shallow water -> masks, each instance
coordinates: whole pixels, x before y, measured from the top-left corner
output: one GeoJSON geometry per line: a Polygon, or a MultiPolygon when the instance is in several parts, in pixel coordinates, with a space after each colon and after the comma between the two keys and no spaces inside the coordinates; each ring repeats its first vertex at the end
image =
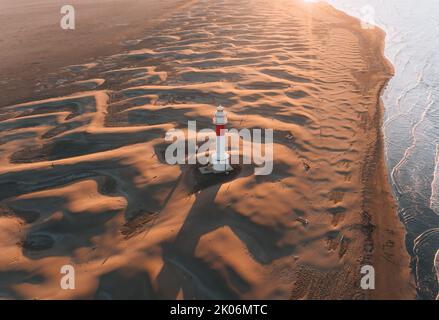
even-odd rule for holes
{"type": "Polygon", "coordinates": [[[395,76],[391,79],[383,96],[385,107],[384,133],[387,164],[394,194],[398,202],[400,216],[407,229],[407,246],[413,257],[413,265],[415,270],[419,297],[427,299],[435,298],[438,290],[437,280],[433,271],[434,254],[439,250],[439,38],[439,0],[326,0],[331,4],[349,14],[380,26],[387,32],[385,53],[395,68],[395,76]]]}

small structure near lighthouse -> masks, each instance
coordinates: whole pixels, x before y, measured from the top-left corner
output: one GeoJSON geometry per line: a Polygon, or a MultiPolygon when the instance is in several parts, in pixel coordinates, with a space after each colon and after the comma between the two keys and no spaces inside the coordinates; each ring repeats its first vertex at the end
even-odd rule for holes
{"type": "Polygon", "coordinates": [[[211,157],[211,162],[214,173],[220,173],[227,172],[233,170],[229,162],[230,157],[226,150],[225,126],[227,123],[227,115],[223,108],[220,104],[217,109],[214,115],[213,121],[216,127],[216,148],[215,152],[211,157]]]}

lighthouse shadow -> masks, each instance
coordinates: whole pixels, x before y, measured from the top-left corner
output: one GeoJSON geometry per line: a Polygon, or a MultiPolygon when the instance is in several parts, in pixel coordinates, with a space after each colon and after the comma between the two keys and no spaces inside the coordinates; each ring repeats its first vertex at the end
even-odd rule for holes
{"type": "Polygon", "coordinates": [[[221,206],[214,205],[215,199],[219,191],[224,184],[240,177],[244,177],[253,174],[252,166],[233,165],[234,170],[227,174],[201,174],[199,164],[181,169],[185,172],[182,177],[182,181],[189,192],[195,195],[195,200],[180,230],[172,242],[166,242],[162,244],[162,251],[164,264],[157,277],[158,297],[168,299],[177,298],[181,292],[185,299],[198,298],[216,299],[221,298],[237,298],[236,294],[226,286],[220,275],[210,268],[208,264],[196,256],[195,251],[201,237],[225,225],[225,217],[226,213],[221,206]]]}
{"type": "MultiPolygon", "coordinates": [[[[262,249],[263,253],[253,252],[255,258],[262,264],[269,263],[279,255],[289,254],[294,248],[287,247],[278,248],[277,243],[281,235],[267,227],[254,222],[248,217],[237,212],[229,206],[215,203],[216,197],[224,184],[238,178],[253,175],[253,166],[242,166],[236,169],[233,174],[225,175],[200,175],[197,168],[193,166],[187,170],[183,179],[194,193],[196,198],[180,230],[173,240],[161,244],[162,251],[163,265],[156,279],[157,298],[164,299],[182,298],[187,299],[237,299],[243,293],[250,290],[251,285],[236,272],[229,270],[231,282],[226,280],[223,273],[213,266],[211,261],[196,252],[202,237],[214,231],[224,227],[229,227],[242,242],[247,246],[250,251],[254,251],[249,239],[258,238],[259,234],[264,234],[268,237],[260,242],[258,248],[262,249]]],[[[212,247],[221,245],[221,243],[212,243],[212,247]]],[[[222,192],[228,192],[223,188],[222,192]]]]}

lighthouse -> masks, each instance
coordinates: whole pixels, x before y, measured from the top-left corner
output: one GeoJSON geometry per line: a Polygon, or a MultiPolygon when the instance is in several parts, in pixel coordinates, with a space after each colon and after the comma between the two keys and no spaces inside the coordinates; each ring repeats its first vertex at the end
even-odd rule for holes
{"type": "Polygon", "coordinates": [[[227,115],[223,108],[220,104],[217,109],[214,115],[213,121],[216,127],[216,148],[215,152],[212,156],[211,159],[212,168],[215,173],[220,173],[227,172],[233,170],[229,162],[230,157],[226,150],[225,130],[225,126],[227,123],[227,115]]]}

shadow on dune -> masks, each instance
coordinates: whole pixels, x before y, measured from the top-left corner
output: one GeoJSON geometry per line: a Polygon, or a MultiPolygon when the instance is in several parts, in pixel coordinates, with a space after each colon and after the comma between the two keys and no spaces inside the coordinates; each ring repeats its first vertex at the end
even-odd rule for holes
{"type": "Polygon", "coordinates": [[[0,299],[13,299],[18,300],[27,298],[21,295],[18,291],[12,287],[18,284],[26,284],[39,285],[44,283],[45,279],[43,276],[31,273],[27,271],[21,270],[14,271],[4,271],[0,272],[0,299]]]}
{"type": "MultiPolygon", "coordinates": [[[[295,248],[289,245],[278,245],[279,241],[283,236],[283,231],[277,228],[267,227],[254,222],[248,217],[241,214],[230,207],[212,206],[219,191],[225,181],[214,183],[204,181],[202,188],[195,187],[196,193],[196,198],[180,230],[173,241],[162,243],[162,248],[164,264],[156,279],[158,298],[175,299],[181,294],[187,299],[236,299],[250,290],[252,286],[231,267],[226,267],[228,281],[223,280],[225,276],[196,254],[196,249],[202,237],[220,228],[229,227],[232,231],[248,249],[251,256],[261,264],[269,264],[275,260],[293,253],[295,248]]],[[[250,168],[244,168],[242,173],[237,176],[242,177],[251,174],[250,168]]]]}
{"type": "Polygon", "coordinates": [[[152,285],[147,272],[140,271],[133,269],[119,269],[107,273],[100,276],[99,281],[99,286],[95,294],[94,299],[103,300],[150,300],[154,298],[152,285]]]}

